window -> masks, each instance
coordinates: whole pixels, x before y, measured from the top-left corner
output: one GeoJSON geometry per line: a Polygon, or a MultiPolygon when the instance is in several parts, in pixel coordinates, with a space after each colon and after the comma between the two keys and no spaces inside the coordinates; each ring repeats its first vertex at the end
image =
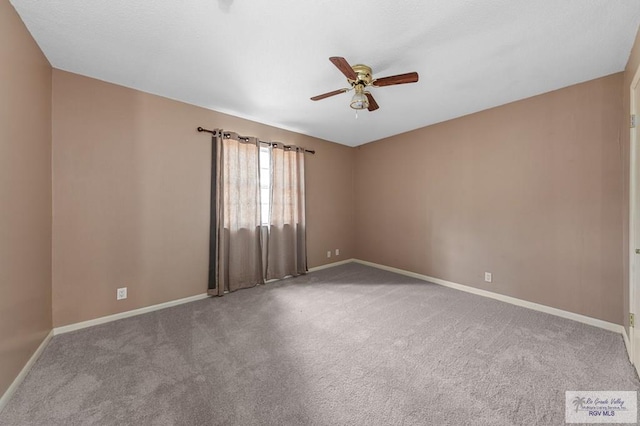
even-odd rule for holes
{"type": "Polygon", "coordinates": [[[271,176],[271,163],[270,148],[260,146],[260,153],[259,161],[260,171],[260,182],[261,222],[263,226],[268,226],[270,222],[270,208],[271,200],[270,196],[271,192],[270,188],[271,176]]]}

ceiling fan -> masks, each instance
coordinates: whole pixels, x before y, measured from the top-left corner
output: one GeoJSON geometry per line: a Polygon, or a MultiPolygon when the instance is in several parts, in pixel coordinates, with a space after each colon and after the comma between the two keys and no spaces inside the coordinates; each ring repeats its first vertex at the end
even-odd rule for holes
{"type": "Polygon", "coordinates": [[[344,57],[332,57],[328,59],[347,77],[348,82],[351,87],[337,90],[312,97],[311,100],[316,101],[346,92],[352,90],[356,90],[350,104],[351,108],[358,110],[361,109],[367,109],[371,112],[380,108],[369,91],[365,90],[367,86],[379,87],[417,82],[419,77],[417,72],[413,72],[375,79],[373,78],[372,69],[368,66],[360,64],[351,66],[344,57]]]}

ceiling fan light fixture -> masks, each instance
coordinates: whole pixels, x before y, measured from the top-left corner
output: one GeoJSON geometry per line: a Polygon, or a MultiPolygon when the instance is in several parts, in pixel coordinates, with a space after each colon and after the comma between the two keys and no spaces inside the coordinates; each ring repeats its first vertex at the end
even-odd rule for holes
{"type": "Polygon", "coordinates": [[[369,102],[367,96],[365,95],[363,87],[359,85],[355,87],[356,92],[353,96],[350,105],[351,108],[356,110],[365,109],[369,108],[369,102]]]}
{"type": "Polygon", "coordinates": [[[356,110],[356,118],[358,110],[367,109],[371,112],[378,110],[379,106],[371,93],[364,89],[368,87],[379,87],[417,82],[419,77],[417,72],[413,72],[380,78],[374,78],[371,67],[361,64],[357,64],[352,67],[344,57],[330,57],[329,59],[347,79],[347,81],[351,87],[336,90],[312,97],[311,101],[317,101],[346,92],[350,90],[356,90],[350,102],[350,107],[356,110]]]}

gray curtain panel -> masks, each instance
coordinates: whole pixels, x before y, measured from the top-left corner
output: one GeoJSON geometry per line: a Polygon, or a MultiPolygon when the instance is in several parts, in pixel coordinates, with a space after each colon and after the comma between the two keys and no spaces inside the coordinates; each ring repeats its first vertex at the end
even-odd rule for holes
{"type": "Polygon", "coordinates": [[[236,134],[224,132],[230,138],[224,138],[220,130],[216,142],[218,156],[217,205],[217,295],[223,295],[225,290],[230,292],[242,288],[251,287],[264,282],[262,250],[259,180],[259,142],[255,137],[240,141],[236,134]]]}
{"type": "Polygon", "coordinates": [[[307,269],[306,239],[305,198],[305,182],[304,151],[297,147],[285,148],[280,144],[271,147],[271,206],[266,258],[267,262],[267,279],[278,279],[290,275],[294,276],[306,273],[307,269]]]}

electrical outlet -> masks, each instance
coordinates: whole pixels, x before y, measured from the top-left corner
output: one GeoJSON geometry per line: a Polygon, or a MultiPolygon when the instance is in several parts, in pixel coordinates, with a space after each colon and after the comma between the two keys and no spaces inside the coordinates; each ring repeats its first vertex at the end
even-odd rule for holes
{"type": "Polygon", "coordinates": [[[339,256],[340,252],[340,251],[339,249],[335,249],[335,255],[338,256],[339,256]]]}
{"type": "Polygon", "coordinates": [[[124,288],[118,288],[117,291],[117,296],[116,294],[117,300],[127,299],[127,287],[122,287],[124,288]]]}
{"type": "Polygon", "coordinates": [[[332,251],[327,251],[327,258],[331,258],[332,253],[330,252],[332,251]]]}
{"type": "Polygon", "coordinates": [[[485,272],[485,274],[484,278],[485,282],[491,283],[492,281],[492,273],[488,272],[485,272]]]}

